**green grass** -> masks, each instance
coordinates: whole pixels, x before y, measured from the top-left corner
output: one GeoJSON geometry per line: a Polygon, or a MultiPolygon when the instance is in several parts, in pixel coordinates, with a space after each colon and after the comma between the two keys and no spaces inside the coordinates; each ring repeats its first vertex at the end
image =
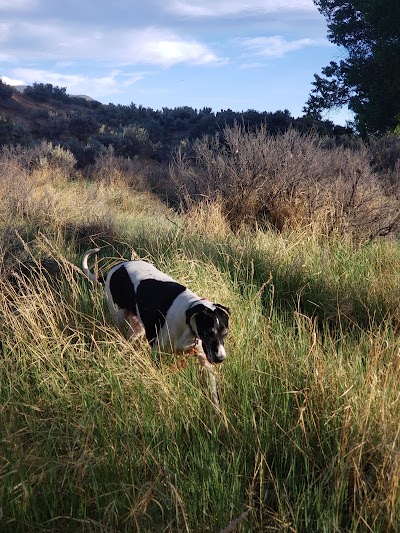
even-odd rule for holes
{"type": "MultiPolygon", "coordinates": [[[[272,232],[242,232],[234,236],[221,225],[204,234],[204,219],[197,224],[171,213],[149,198],[118,201],[116,190],[103,190],[101,215],[90,217],[76,195],[79,185],[74,182],[75,211],[58,209],[70,192],[68,183],[59,192],[59,202],[34,231],[26,220],[27,246],[4,239],[0,307],[2,351],[0,366],[0,529],[5,532],[80,531],[176,531],[205,532],[232,531],[238,518],[237,531],[355,531],[395,531],[400,528],[399,359],[398,314],[400,247],[396,241],[357,245],[338,238],[325,239],[309,231],[278,235],[272,232]],[[72,268],[69,262],[79,265],[81,254],[93,242],[110,245],[101,252],[100,270],[121,255],[130,258],[131,248],[200,294],[232,307],[227,361],[216,371],[221,399],[221,415],[216,414],[207,390],[202,387],[196,362],[190,359],[185,370],[176,370],[177,358],[165,354],[156,362],[145,344],[131,345],[110,326],[100,286],[93,285],[72,268]],[[30,259],[40,272],[14,286],[6,276],[15,260],[11,254],[30,259]],[[52,275],[39,267],[43,259],[54,261],[52,275]]],[[[25,228],[23,216],[18,229],[25,228]]]]}

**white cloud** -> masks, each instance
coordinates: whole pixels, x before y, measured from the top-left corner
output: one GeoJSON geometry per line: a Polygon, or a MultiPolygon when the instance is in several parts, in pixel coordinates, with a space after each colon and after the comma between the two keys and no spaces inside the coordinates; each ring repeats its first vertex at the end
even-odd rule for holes
{"type": "Polygon", "coordinates": [[[38,69],[16,68],[12,73],[20,79],[18,84],[29,85],[35,83],[50,83],[55,86],[66,87],[68,94],[86,94],[96,98],[100,98],[107,94],[115,94],[126,88],[131,86],[145,77],[145,73],[141,73],[123,74],[117,70],[113,71],[107,75],[98,77],[92,77],[76,74],[65,74],[38,69]]]}
{"type": "Polygon", "coordinates": [[[26,10],[36,6],[37,5],[37,1],[33,0],[0,0],[0,11],[5,11],[26,10]]]}
{"type": "Polygon", "coordinates": [[[151,63],[158,63],[164,65],[169,65],[174,63],[185,62],[205,63],[215,61],[216,57],[204,47],[197,43],[186,42],[173,38],[170,39],[166,38],[150,42],[146,42],[142,44],[141,49],[142,60],[151,63]]]}
{"type": "Polygon", "coordinates": [[[5,83],[12,86],[21,85],[25,85],[25,83],[23,80],[10,78],[6,76],[0,76],[0,79],[5,83]]]}
{"type": "Polygon", "coordinates": [[[148,63],[163,66],[170,66],[177,63],[187,63],[198,64],[217,63],[221,61],[212,51],[208,46],[193,40],[186,40],[181,38],[170,31],[156,28],[148,28],[143,30],[128,32],[123,35],[115,35],[115,47],[119,54],[119,57],[129,63],[148,63]]]}
{"type": "MultiPolygon", "coordinates": [[[[15,23],[9,34],[10,49],[15,49],[12,44],[14,38],[19,47],[19,55],[23,54],[27,60],[43,59],[60,61],[65,60],[89,60],[109,62],[115,65],[132,65],[144,63],[166,67],[179,63],[202,64],[223,62],[208,46],[197,41],[183,38],[171,31],[162,28],[152,27],[141,29],[90,29],[77,26],[73,27],[54,23],[39,24],[29,23],[15,23]]],[[[3,52],[8,48],[3,45],[3,52]]]]}
{"type": "Polygon", "coordinates": [[[10,63],[15,59],[9,54],[7,54],[0,52],[0,62],[9,63],[10,63]]]}
{"type": "Polygon", "coordinates": [[[287,40],[280,36],[271,36],[269,37],[256,37],[242,40],[241,43],[247,51],[257,56],[260,56],[268,58],[278,58],[288,53],[310,46],[327,46],[327,41],[319,39],[314,39],[306,38],[295,40],[287,40]]]}
{"type": "Polygon", "coordinates": [[[5,42],[10,38],[11,34],[11,26],[9,23],[5,23],[3,22],[1,23],[0,24],[0,42],[5,42]]]}
{"type": "Polygon", "coordinates": [[[218,17],[230,15],[251,14],[264,13],[262,14],[293,11],[302,12],[316,12],[316,8],[312,0],[220,0],[217,2],[214,0],[173,0],[166,9],[180,15],[191,17],[218,17]]]}

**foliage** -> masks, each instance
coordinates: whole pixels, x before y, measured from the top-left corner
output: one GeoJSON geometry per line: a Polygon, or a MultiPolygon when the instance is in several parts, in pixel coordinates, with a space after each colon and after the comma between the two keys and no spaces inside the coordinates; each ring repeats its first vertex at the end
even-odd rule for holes
{"type": "Polygon", "coordinates": [[[400,136],[400,114],[396,117],[397,121],[397,124],[394,130],[394,133],[399,136],[400,136]]]}
{"type": "Polygon", "coordinates": [[[400,527],[399,399],[398,388],[400,373],[398,325],[399,321],[400,251],[397,241],[376,241],[360,247],[344,236],[325,238],[308,228],[284,233],[244,230],[232,234],[214,203],[200,216],[196,209],[178,217],[149,194],[139,193],[118,183],[75,178],[54,182],[51,164],[38,170],[30,164],[40,153],[7,148],[1,154],[0,227],[0,412],[1,532],[183,531],[328,531],[398,531],[400,527]],[[129,344],[110,324],[101,286],[84,280],[78,268],[83,249],[104,244],[98,267],[104,273],[117,258],[130,258],[133,250],[200,294],[225,303],[233,310],[225,364],[216,370],[221,400],[221,413],[214,412],[206,389],[202,387],[196,362],[189,359],[186,371],[176,369],[179,359],[163,354],[156,363],[145,343],[129,344]]]}
{"type": "Polygon", "coordinates": [[[77,114],[70,117],[69,122],[69,131],[72,137],[76,138],[82,142],[87,142],[87,140],[99,131],[100,126],[95,117],[85,114],[77,114]]]}
{"type": "Polygon", "coordinates": [[[14,124],[12,120],[7,118],[0,118],[0,145],[4,145],[9,143],[10,139],[12,139],[12,137],[14,129],[14,124]]]}
{"type": "Polygon", "coordinates": [[[47,84],[41,83],[33,83],[33,85],[25,88],[24,93],[29,96],[36,100],[43,102],[48,101],[52,99],[63,101],[67,101],[69,97],[66,92],[66,88],[64,87],[53,86],[52,84],[48,83],[47,84]]]}
{"type": "Polygon", "coordinates": [[[13,88],[5,83],[0,79],[0,101],[5,101],[9,100],[12,96],[13,94],[13,88]]]}
{"type": "Polygon", "coordinates": [[[399,36],[400,16],[400,3],[396,0],[354,0],[350,2],[342,0],[313,0],[320,11],[326,18],[328,25],[328,38],[347,52],[347,58],[337,62],[332,62],[322,70],[323,76],[315,75],[314,87],[304,110],[311,116],[319,117],[322,110],[347,104],[355,114],[357,129],[363,134],[384,133],[395,128],[397,124],[396,118],[400,111],[400,40],[399,36]]]}
{"type": "Polygon", "coordinates": [[[0,146],[3,146],[11,144],[14,145],[28,145],[32,140],[31,134],[23,123],[16,123],[8,117],[4,117],[4,118],[0,116],[0,146]]]}
{"type": "MultiPolygon", "coordinates": [[[[73,152],[81,168],[93,164],[96,156],[106,152],[111,145],[116,155],[126,157],[145,157],[160,162],[169,162],[171,151],[185,139],[195,140],[205,134],[215,134],[228,125],[233,126],[235,122],[242,123],[251,130],[263,124],[267,126],[270,133],[284,132],[292,126],[301,131],[309,131],[314,128],[322,134],[329,134],[336,138],[342,135],[351,134],[351,130],[335,125],[331,122],[316,120],[309,117],[293,118],[288,110],[273,112],[259,112],[251,109],[243,112],[235,112],[229,109],[216,112],[206,107],[198,110],[187,106],[157,110],[134,104],[128,106],[111,104],[107,105],[83,98],[67,96],[65,88],[54,87],[50,84],[36,83],[25,89],[24,98],[3,106],[6,118],[18,124],[23,115],[23,126],[34,141],[39,143],[43,140],[62,145],[73,152]]],[[[2,144],[15,144],[21,140],[13,134],[13,128],[3,127],[2,144]]]]}
{"type": "MultiPolygon", "coordinates": [[[[331,146],[330,139],[311,133],[302,134],[292,128],[277,136],[269,135],[264,126],[251,132],[238,125],[224,128],[222,135],[206,136],[190,145],[177,148],[174,163],[171,167],[171,188],[182,204],[187,206],[197,202],[219,200],[232,228],[237,229],[243,224],[257,225],[269,224],[279,230],[304,226],[309,224],[325,233],[352,234],[362,239],[374,237],[399,230],[399,201],[392,197],[393,189],[374,172],[370,165],[371,149],[359,141],[358,147],[331,146]]],[[[376,143],[373,148],[378,166],[378,159],[389,162],[382,144],[376,143]]],[[[392,142],[391,147],[394,158],[398,160],[400,143],[392,142]]]]}

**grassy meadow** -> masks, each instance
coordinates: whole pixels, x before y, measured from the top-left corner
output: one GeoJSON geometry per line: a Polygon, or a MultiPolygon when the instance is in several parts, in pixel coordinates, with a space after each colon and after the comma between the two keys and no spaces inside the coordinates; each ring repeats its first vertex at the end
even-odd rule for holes
{"type": "Polygon", "coordinates": [[[384,239],[363,243],[333,233],[327,238],[311,227],[279,232],[243,227],[233,234],[217,202],[199,204],[178,215],[149,192],[134,189],[123,180],[98,181],[70,175],[68,168],[47,164],[28,169],[15,159],[3,157],[1,161],[0,226],[0,339],[0,532],[266,532],[392,532],[400,530],[400,335],[400,244],[397,240],[384,239]],[[176,357],[165,354],[155,361],[145,343],[132,344],[123,339],[110,324],[101,286],[89,282],[79,271],[82,252],[95,245],[102,247],[97,268],[105,272],[115,260],[137,253],[200,294],[232,308],[227,361],[216,369],[222,411],[216,414],[208,391],[201,385],[197,362],[189,358],[186,369],[180,369],[176,357]]]}

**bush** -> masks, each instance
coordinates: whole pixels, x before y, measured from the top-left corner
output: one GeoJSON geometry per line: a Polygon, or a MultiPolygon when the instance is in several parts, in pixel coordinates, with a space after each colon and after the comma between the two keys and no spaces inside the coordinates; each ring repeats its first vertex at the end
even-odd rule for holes
{"type": "Polygon", "coordinates": [[[10,86],[6,84],[0,79],[0,100],[5,101],[9,100],[12,97],[13,93],[13,88],[10,86]]]}
{"type": "Polygon", "coordinates": [[[106,184],[112,184],[125,183],[137,190],[143,191],[146,189],[144,177],[142,173],[143,162],[137,160],[133,160],[119,156],[115,156],[111,146],[107,151],[97,156],[97,157],[93,165],[87,170],[92,179],[100,181],[106,184]]]}
{"type": "Polygon", "coordinates": [[[14,124],[12,120],[8,118],[4,118],[0,117],[0,146],[8,144],[12,142],[12,136],[14,128],[14,124]]]}
{"type": "Polygon", "coordinates": [[[66,92],[66,88],[64,87],[53,86],[52,84],[48,83],[47,84],[41,83],[33,83],[33,85],[27,87],[23,93],[38,101],[44,102],[49,100],[54,99],[62,101],[67,101],[69,97],[66,92]]]}
{"type": "Polygon", "coordinates": [[[237,229],[243,224],[259,225],[268,224],[280,230],[313,224],[325,232],[351,233],[363,238],[373,237],[397,229],[398,201],[386,194],[382,184],[370,166],[370,155],[366,146],[362,144],[355,150],[341,146],[331,146],[331,141],[313,132],[302,134],[293,129],[277,135],[269,135],[264,126],[252,132],[237,124],[224,129],[222,135],[206,136],[187,147],[183,145],[176,151],[170,173],[171,183],[175,196],[184,206],[201,201],[218,199],[222,202],[223,210],[233,229],[237,229]]]}
{"type": "Polygon", "coordinates": [[[87,141],[90,137],[98,132],[100,128],[99,124],[95,118],[89,115],[78,114],[70,118],[69,125],[69,131],[72,136],[75,137],[80,141],[87,141]]]}
{"type": "Polygon", "coordinates": [[[371,155],[371,163],[373,167],[378,174],[383,185],[389,194],[395,195],[397,199],[400,199],[400,135],[389,134],[379,138],[369,138],[369,144],[371,155]]]}
{"type": "Polygon", "coordinates": [[[59,145],[54,146],[50,143],[43,142],[40,146],[40,151],[37,156],[32,162],[33,167],[39,170],[51,171],[55,172],[65,180],[69,179],[73,175],[76,163],[76,159],[72,153],[68,150],[59,145]]]}
{"type": "Polygon", "coordinates": [[[73,175],[75,170],[76,160],[72,153],[68,150],[58,145],[54,145],[51,143],[43,142],[23,149],[19,146],[5,146],[0,153],[0,158],[4,169],[8,168],[15,171],[15,176],[19,175],[23,176],[23,181],[29,181],[28,177],[34,174],[37,180],[42,173],[46,180],[52,181],[67,180],[73,175]]]}
{"type": "Polygon", "coordinates": [[[0,118],[0,146],[11,145],[21,145],[26,146],[30,144],[32,140],[32,137],[26,126],[22,123],[15,123],[9,118],[0,118]]]}

